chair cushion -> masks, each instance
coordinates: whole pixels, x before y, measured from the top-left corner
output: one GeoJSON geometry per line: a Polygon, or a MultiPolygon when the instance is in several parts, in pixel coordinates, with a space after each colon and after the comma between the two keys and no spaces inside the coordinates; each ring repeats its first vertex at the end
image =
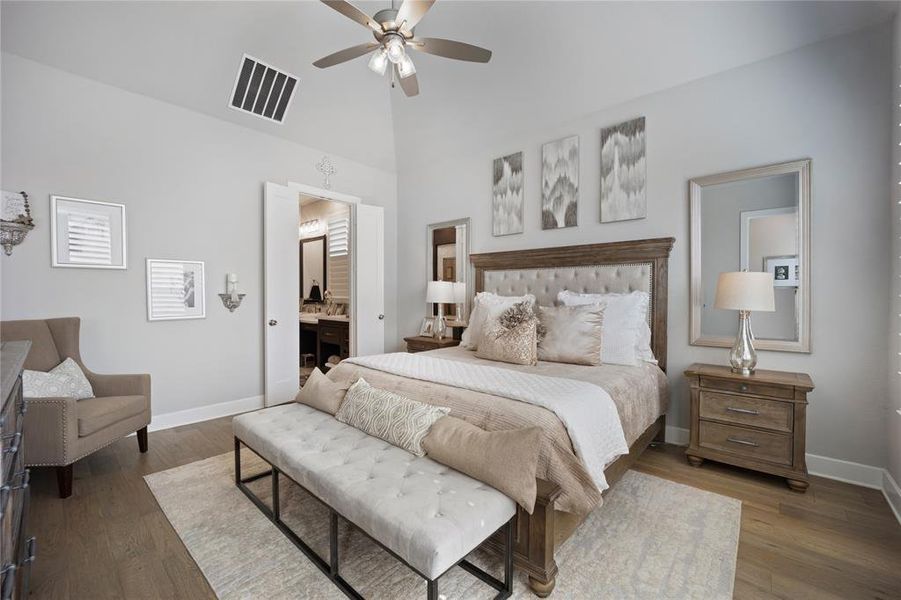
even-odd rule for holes
{"type": "Polygon", "coordinates": [[[363,530],[393,551],[424,576],[434,579],[475,548],[515,515],[515,503],[499,491],[425,457],[419,457],[341,422],[329,415],[301,404],[292,403],[238,416],[233,421],[235,435],[257,453],[363,530]]]}
{"type": "Polygon", "coordinates": [[[62,359],[55,344],[54,339],[45,320],[18,320],[16,321],[4,321],[0,327],[0,337],[4,341],[11,341],[30,340],[32,345],[24,365],[25,369],[44,372],[49,371],[61,363],[62,359]]]}
{"type": "Polygon", "coordinates": [[[142,395],[131,395],[127,396],[118,396],[89,398],[78,401],[76,405],[78,418],[78,431],[79,437],[85,437],[118,422],[139,414],[147,408],[147,398],[142,395]]]}

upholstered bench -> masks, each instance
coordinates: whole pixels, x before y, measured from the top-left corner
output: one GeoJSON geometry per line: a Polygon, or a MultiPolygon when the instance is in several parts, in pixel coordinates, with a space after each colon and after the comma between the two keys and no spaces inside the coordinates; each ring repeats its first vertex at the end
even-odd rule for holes
{"type": "Polygon", "coordinates": [[[347,596],[360,597],[338,573],[337,518],[343,518],[395,555],[426,580],[429,600],[438,599],[438,578],[457,564],[497,590],[497,599],[508,598],[512,590],[513,556],[513,520],[517,507],[511,499],[489,486],[425,457],[419,457],[341,422],[328,414],[298,403],[292,403],[238,416],[233,421],[235,440],[235,483],[347,596]],[[279,475],[286,476],[324,504],[331,512],[330,562],[324,561],[280,520],[279,475]],[[500,581],[465,560],[465,556],[502,528],[506,539],[504,582],[500,581]],[[242,479],[240,457],[242,443],[271,465],[272,470],[242,479]],[[273,500],[271,509],[252,493],[245,483],[272,475],[273,500]]]}

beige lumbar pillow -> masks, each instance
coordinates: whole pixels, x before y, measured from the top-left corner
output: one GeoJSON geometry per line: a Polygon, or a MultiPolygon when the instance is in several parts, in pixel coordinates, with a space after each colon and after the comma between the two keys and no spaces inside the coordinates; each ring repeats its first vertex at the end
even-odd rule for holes
{"type": "Polygon", "coordinates": [[[336,414],[348,390],[348,386],[336,383],[323,374],[318,368],[314,368],[303,387],[297,395],[295,401],[332,415],[336,414]]]}
{"type": "Polygon", "coordinates": [[[537,491],[536,475],[542,431],[537,427],[498,431],[487,431],[460,419],[448,416],[435,422],[423,442],[423,447],[430,458],[495,488],[514,500],[530,514],[533,512],[537,491]]]}
{"type": "Polygon", "coordinates": [[[538,359],[544,361],[589,365],[597,365],[601,363],[602,328],[605,307],[598,305],[576,306],[538,307],[538,317],[544,328],[545,334],[538,342],[538,359]]]}
{"type": "Polygon", "coordinates": [[[336,415],[338,420],[418,456],[425,456],[421,442],[435,422],[449,413],[450,409],[415,401],[395,393],[372,386],[360,377],[348,390],[345,399],[336,415]]]}

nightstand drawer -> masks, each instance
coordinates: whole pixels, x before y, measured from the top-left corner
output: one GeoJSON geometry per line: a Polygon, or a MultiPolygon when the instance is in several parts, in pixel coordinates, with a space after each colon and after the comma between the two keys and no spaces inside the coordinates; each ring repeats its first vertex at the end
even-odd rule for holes
{"type": "Polygon", "coordinates": [[[700,376],[700,387],[715,390],[779,398],[790,399],[794,398],[794,390],[790,387],[765,384],[706,377],[700,376]]]}
{"type": "Polygon", "coordinates": [[[788,466],[792,465],[792,436],[785,434],[771,433],[749,429],[742,427],[721,424],[705,421],[701,421],[699,425],[699,446],[705,448],[738,455],[754,459],[788,466]]]}
{"type": "Polygon", "coordinates": [[[700,393],[700,418],[705,419],[710,419],[774,430],[788,433],[792,432],[793,420],[793,407],[791,403],[703,390],[700,393]]]}

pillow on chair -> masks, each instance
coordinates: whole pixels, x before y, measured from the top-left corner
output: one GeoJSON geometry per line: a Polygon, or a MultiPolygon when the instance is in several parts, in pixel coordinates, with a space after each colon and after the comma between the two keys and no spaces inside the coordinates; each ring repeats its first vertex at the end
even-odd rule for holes
{"type": "Polygon", "coordinates": [[[77,363],[72,358],[68,358],[48,372],[23,370],[23,396],[27,398],[66,397],[72,397],[77,399],[94,398],[94,393],[90,383],[77,363]]]}

